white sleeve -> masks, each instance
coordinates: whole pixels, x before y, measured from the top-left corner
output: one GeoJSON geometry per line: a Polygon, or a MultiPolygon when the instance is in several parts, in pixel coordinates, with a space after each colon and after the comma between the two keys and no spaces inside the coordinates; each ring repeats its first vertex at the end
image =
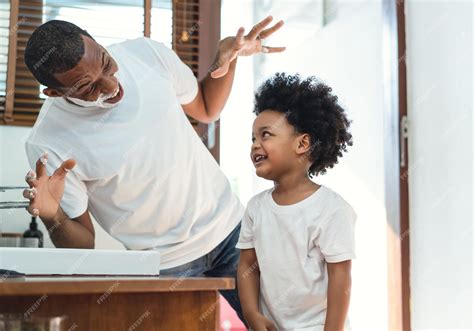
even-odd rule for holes
{"type": "Polygon", "coordinates": [[[249,206],[247,206],[246,210],[243,217],[242,221],[240,234],[236,248],[243,249],[247,249],[254,248],[253,223],[253,219],[250,214],[249,206]]]}
{"type": "Polygon", "coordinates": [[[346,206],[338,209],[329,217],[325,221],[319,230],[315,240],[315,245],[318,245],[326,261],[330,263],[336,263],[352,259],[356,257],[355,252],[355,227],[356,215],[351,206],[346,206]]]}
{"type": "Polygon", "coordinates": [[[146,38],[145,38],[159,59],[163,61],[169,72],[173,80],[173,84],[178,101],[182,105],[188,104],[194,100],[198,92],[198,82],[191,69],[187,65],[182,62],[175,52],[159,42],[146,38]]]}
{"type": "MultiPolygon", "coordinates": [[[[83,181],[79,180],[73,169],[66,175],[64,195],[60,203],[61,207],[69,218],[73,219],[83,214],[87,210],[88,204],[88,198],[87,189],[83,181]]],[[[44,151],[48,152],[48,161],[46,165],[47,174],[50,176],[61,165],[63,161],[57,154],[50,149],[45,147],[27,142],[25,145],[26,152],[29,164],[32,170],[36,170],[36,162],[44,151]]]]}

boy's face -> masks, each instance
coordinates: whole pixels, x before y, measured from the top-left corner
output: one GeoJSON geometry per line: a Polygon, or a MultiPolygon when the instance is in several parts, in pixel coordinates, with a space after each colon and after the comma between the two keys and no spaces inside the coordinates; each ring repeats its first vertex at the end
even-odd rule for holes
{"type": "Polygon", "coordinates": [[[283,174],[287,173],[293,169],[297,165],[298,159],[297,151],[300,139],[300,135],[296,134],[293,126],[288,123],[285,114],[270,110],[265,110],[258,115],[253,124],[252,137],[251,158],[256,170],[257,176],[270,180],[276,180],[283,174]]]}

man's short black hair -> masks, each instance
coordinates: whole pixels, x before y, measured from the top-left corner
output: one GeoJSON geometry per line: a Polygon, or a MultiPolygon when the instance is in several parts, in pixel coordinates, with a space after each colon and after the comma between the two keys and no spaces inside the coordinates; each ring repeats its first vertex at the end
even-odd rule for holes
{"type": "Polygon", "coordinates": [[[65,72],[75,67],[83,57],[85,49],[84,42],[81,36],[86,36],[93,39],[87,32],[74,24],[65,21],[57,20],[53,20],[45,23],[38,27],[31,35],[27,43],[24,56],[26,65],[38,81],[47,87],[56,88],[62,87],[62,84],[55,79],[54,74],[65,72]]]}
{"type": "Polygon", "coordinates": [[[278,73],[263,83],[255,95],[255,103],[254,112],[257,116],[264,111],[269,110],[284,113],[289,124],[293,126],[296,132],[310,134],[311,148],[306,156],[312,163],[307,174],[311,177],[315,174],[325,174],[327,168],[331,168],[338,163],[338,157],[342,157],[342,152],[347,152],[347,146],[353,146],[352,136],[348,131],[351,121],[349,121],[343,108],[339,105],[337,96],[332,94],[332,89],[313,76],[302,80],[299,75],[290,75],[283,73],[278,73]]]}

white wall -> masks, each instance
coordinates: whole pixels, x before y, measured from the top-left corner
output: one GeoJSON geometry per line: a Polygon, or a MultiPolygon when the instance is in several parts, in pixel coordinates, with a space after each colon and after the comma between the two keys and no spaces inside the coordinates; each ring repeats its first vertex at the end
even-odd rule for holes
{"type": "MultiPolygon", "coordinates": [[[[353,205],[358,215],[356,241],[358,258],[353,262],[353,285],[351,305],[349,315],[354,330],[372,330],[381,331],[387,329],[387,264],[385,208],[384,197],[382,95],[382,14],[380,1],[338,1],[331,14],[331,21],[322,28],[308,20],[303,25],[300,16],[313,7],[307,5],[311,2],[316,9],[319,1],[267,1],[255,0],[253,23],[271,13],[276,20],[283,19],[288,23],[274,37],[264,41],[268,46],[287,46],[287,50],[281,54],[261,55],[253,58],[254,66],[248,70],[249,59],[239,59],[236,86],[222,116],[222,142],[221,146],[222,166],[227,175],[235,182],[242,200],[245,204],[251,196],[273,184],[256,178],[249,156],[251,142],[252,106],[252,89],[257,88],[263,80],[277,71],[298,72],[303,76],[316,75],[334,88],[334,93],[340,97],[354,123],[351,130],[354,136],[354,145],[335,168],[328,171],[327,175],[317,177],[315,181],[329,186],[338,192],[353,205]]],[[[247,3],[254,1],[239,1],[239,6],[231,0],[224,2],[222,23],[226,33],[235,33],[240,24],[249,24],[248,17],[253,17],[247,3]]]]}
{"type": "Polygon", "coordinates": [[[409,117],[409,155],[412,168],[410,172],[410,226],[412,323],[413,329],[472,329],[472,221],[472,118],[473,78],[472,51],[473,40],[472,31],[473,6],[471,1],[408,1],[406,8],[407,34],[408,109],[409,117]]]}

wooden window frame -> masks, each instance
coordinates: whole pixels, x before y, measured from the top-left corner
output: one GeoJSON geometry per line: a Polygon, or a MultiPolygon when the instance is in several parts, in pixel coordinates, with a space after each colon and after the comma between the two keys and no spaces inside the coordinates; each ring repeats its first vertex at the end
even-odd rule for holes
{"type": "MultiPolygon", "coordinates": [[[[212,65],[220,38],[221,12],[221,0],[173,0],[173,48],[178,55],[192,70],[199,81],[207,76],[212,65]],[[180,38],[184,32],[188,38],[187,42],[180,38]]],[[[201,123],[191,118],[190,119],[191,123],[217,162],[220,162],[220,141],[219,137],[220,133],[220,120],[210,124],[201,123]]]]}
{"type": "Polygon", "coordinates": [[[410,286],[410,247],[408,182],[409,178],[409,159],[407,148],[402,148],[402,144],[408,145],[408,139],[402,132],[405,128],[403,124],[407,114],[407,84],[405,26],[405,0],[384,0],[382,4],[383,8],[383,63],[384,85],[384,128],[386,135],[384,162],[385,166],[385,202],[387,210],[388,296],[388,322],[389,330],[411,331],[410,286]],[[403,157],[405,162],[401,163],[403,157]]]}
{"type": "Polygon", "coordinates": [[[11,59],[17,59],[17,29],[19,9],[19,0],[10,0],[9,34],[8,55],[7,62],[8,60],[6,82],[5,101],[3,117],[3,122],[6,124],[13,124],[13,116],[14,94],[15,83],[16,65],[16,60],[12,61],[11,59]]]}

